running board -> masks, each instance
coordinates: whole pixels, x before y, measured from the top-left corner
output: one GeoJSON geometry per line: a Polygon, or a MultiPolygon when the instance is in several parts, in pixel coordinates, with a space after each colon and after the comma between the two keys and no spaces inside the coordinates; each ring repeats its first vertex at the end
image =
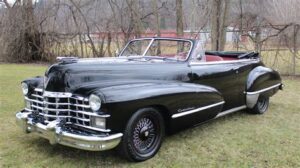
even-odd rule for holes
{"type": "Polygon", "coordinates": [[[236,107],[222,112],[218,114],[215,118],[218,118],[226,115],[231,113],[245,109],[246,109],[246,105],[244,105],[242,106],[236,107]]]}

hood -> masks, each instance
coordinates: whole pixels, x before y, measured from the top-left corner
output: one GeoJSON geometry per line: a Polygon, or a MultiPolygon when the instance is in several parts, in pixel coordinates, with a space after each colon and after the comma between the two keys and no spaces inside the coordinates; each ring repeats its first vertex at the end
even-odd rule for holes
{"type": "Polygon", "coordinates": [[[147,83],[157,81],[181,81],[186,82],[190,81],[190,70],[186,63],[176,62],[170,62],[162,61],[158,62],[144,61],[136,61],[120,58],[104,58],[100,59],[81,59],[71,62],[62,62],[53,65],[46,71],[44,87],[46,91],[61,92],[74,92],[82,88],[99,89],[119,85],[139,83],[147,83]]]}

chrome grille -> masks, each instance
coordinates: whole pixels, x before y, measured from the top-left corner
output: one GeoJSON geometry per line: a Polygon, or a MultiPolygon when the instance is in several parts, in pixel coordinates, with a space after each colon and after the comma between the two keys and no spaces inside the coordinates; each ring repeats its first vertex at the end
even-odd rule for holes
{"type": "Polygon", "coordinates": [[[70,93],[49,92],[45,91],[44,93],[42,89],[35,89],[33,93],[31,94],[31,98],[25,97],[26,100],[30,102],[32,111],[37,111],[45,119],[45,123],[58,119],[62,119],[66,121],[66,123],[76,124],[75,125],[92,129],[91,124],[91,116],[98,115],[91,111],[88,101],[88,99],[81,97],[75,96],[70,93]]]}

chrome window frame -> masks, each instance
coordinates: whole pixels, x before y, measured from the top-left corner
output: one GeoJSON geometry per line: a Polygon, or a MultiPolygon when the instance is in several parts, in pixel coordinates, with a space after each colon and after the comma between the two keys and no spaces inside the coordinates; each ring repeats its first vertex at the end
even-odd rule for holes
{"type": "Polygon", "coordinates": [[[187,62],[190,58],[192,51],[194,48],[194,41],[190,39],[176,38],[169,38],[165,37],[167,38],[161,37],[147,37],[145,38],[139,38],[131,40],[127,43],[118,56],[119,58],[126,57],[124,58],[129,57],[136,57],[134,56],[122,56],[123,53],[130,43],[134,41],[151,40],[149,44],[141,57],[144,57],[155,40],[160,40],[177,41],[182,41],[189,42],[191,45],[187,55],[185,59],[186,60],[178,60],[178,62],[187,62]]]}

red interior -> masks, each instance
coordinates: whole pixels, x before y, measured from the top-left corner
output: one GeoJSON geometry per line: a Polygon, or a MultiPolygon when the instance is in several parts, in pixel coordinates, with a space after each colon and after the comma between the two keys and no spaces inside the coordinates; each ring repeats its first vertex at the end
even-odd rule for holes
{"type": "Polygon", "coordinates": [[[212,55],[206,55],[206,62],[217,61],[223,61],[223,58],[218,56],[212,55]]]}
{"type": "MultiPolygon", "coordinates": [[[[206,54],[205,57],[206,55],[206,62],[219,61],[237,60],[238,60],[238,58],[230,57],[222,57],[215,55],[210,55],[206,54]]],[[[187,53],[185,52],[181,52],[183,53],[179,53],[176,55],[177,59],[179,56],[181,60],[182,59],[184,60],[186,56],[187,53]]],[[[167,57],[174,57],[176,56],[173,54],[164,54],[160,56],[167,57]]]]}
{"type": "Polygon", "coordinates": [[[238,60],[238,58],[228,57],[222,57],[224,61],[225,59],[225,61],[228,60],[238,60]]]}
{"type": "Polygon", "coordinates": [[[206,57],[206,62],[216,61],[220,61],[233,60],[237,60],[237,58],[227,57],[222,57],[214,55],[205,55],[206,57]]]}

